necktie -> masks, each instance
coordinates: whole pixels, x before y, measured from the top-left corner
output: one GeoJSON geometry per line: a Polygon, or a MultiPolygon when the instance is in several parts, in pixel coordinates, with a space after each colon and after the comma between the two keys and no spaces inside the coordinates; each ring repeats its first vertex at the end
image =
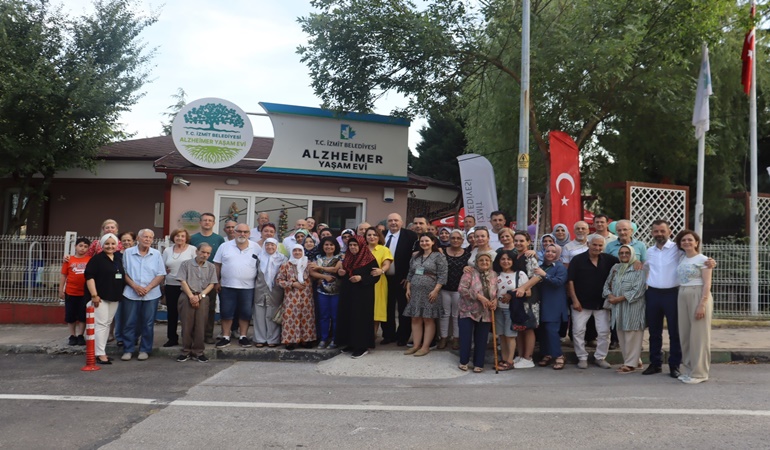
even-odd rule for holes
{"type": "Polygon", "coordinates": [[[390,248],[390,246],[393,236],[392,234],[389,234],[388,237],[386,244],[386,247],[390,248]]]}

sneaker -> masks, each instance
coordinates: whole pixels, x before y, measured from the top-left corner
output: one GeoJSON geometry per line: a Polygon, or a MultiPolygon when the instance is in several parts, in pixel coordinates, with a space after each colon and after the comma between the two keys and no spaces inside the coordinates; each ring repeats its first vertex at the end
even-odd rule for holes
{"type": "Polygon", "coordinates": [[[210,360],[203,354],[201,354],[195,359],[199,362],[204,363],[206,363],[210,360]]]}
{"type": "Polygon", "coordinates": [[[78,335],[77,338],[77,345],[86,345],[86,341],[84,336],[82,335],[78,335]]]}
{"type": "Polygon", "coordinates": [[[518,363],[514,363],[514,367],[515,369],[519,369],[534,368],[535,364],[532,360],[524,358],[521,358],[518,363]]]}
{"type": "Polygon", "coordinates": [[[124,361],[130,361],[132,358],[132,354],[127,352],[121,356],[121,360],[124,361]]]}
{"type": "Polygon", "coordinates": [[[683,382],[688,383],[691,378],[689,375],[681,374],[677,379],[683,382]]]}
{"type": "Polygon", "coordinates": [[[322,340],[323,341],[320,341],[317,348],[319,349],[323,349],[327,348],[327,342],[322,340]]]}
{"type": "Polygon", "coordinates": [[[68,341],[68,345],[73,346],[78,345],[77,342],[78,341],[75,335],[70,335],[68,341]]]}
{"type": "Polygon", "coordinates": [[[144,361],[148,359],[149,358],[149,354],[145,352],[140,352],[138,355],[137,359],[140,361],[144,361]]]}
{"type": "Polygon", "coordinates": [[[191,359],[191,356],[188,354],[180,354],[176,359],[177,362],[183,362],[187,361],[191,359]]]}
{"type": "Polygon", "coordinates": [[[332,341],[331,342],[328,346],[327,348],[330,349],[335,349],[339,347],[334,343],[336,342],[332,341]]]}
{"type": "Polygon", "coordinates": [[[588,367],[588,365],[587,360],[580,359],[577,365],[577,367],[580,369],[587,369],[588,367]]]}
{"type": "Polygon", "coordinates": [[[520,363],[520,362],[522,359],[522,357],[518,356],[517,355],[514,359],[514,365],[520,363]]]}
{"type": "Polygon", "coordinates": [[[230,344],[230,340],[229,338],[221,337],[216,344],[216,348],[224,348],[229,346],[230,344]]]}
{"type": "Polygon", "coordinates": [[[252,347],[252,344],[250,340],[245,336],[241,336],[239,339],[239,344],[240,346],[245,348],[252,347]]]}
{"type": "Polygon", "coordinates": [[[351,358],[356,359],[360,358],[367,354],[368,354],[368,350],[366,349],[362,350],[358,350],[354,352],[351,354],[351,358]]]}
{"type": "Polygon", "coordinates": [[[602,359],[599,359],[595,361],[595,365],[596,365],[601,368],[605,369],[609,369],[612,367],[611,366],[606,360],[602,359]]]}

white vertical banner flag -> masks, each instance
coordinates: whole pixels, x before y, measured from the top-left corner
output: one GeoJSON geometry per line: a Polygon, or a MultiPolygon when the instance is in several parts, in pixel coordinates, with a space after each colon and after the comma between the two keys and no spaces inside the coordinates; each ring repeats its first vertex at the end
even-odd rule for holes
{"type": "Polygon", "coordinates": [[[695,137],[699,138],[704,135],[709,129],[710,116],[709,105],[709,96],[712,95],[712,86],[711,82],[709,58],[707,45],[703,44],[702,59],[698,81],[692,123],[695,128],[695,137]]]}
{"type": "Polygon", "coordinates": [[[461,186],[466,216],[471,215],[475,217],[477,225],[490,226],[490,214],[498,209],[498,204],[494,171],[492,165],[485,157],[475,154],[465,154],[458,157],[461,180],[461,186]]]}

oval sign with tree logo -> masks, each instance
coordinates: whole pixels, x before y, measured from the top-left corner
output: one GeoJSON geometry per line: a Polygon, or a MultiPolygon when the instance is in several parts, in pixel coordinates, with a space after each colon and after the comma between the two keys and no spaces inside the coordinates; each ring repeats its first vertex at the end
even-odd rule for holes
{"type": "Polygon", "coordinates": [[[204,98],[190,102],[177,113],[172,125],[172,137],[177,150],[190,162],[201,167],[215,169],[232,166],[246,156],[253,142],[253,131],[251,123],[244,111],[236,105],[226,100],[217,98],[204,98]]]}

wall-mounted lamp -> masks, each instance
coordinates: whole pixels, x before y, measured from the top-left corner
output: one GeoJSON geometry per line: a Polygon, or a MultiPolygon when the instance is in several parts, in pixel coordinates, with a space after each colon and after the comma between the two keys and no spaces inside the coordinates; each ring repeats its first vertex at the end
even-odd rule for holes
{"type": "Polygon", "coordinates": [[[350,187],[342,186],[343,187],[339,187],[339,192],[344,193],[349,193],[351,192],[351,188],[350,187]]]}
{"type": "Polygon", "coordinates": [[[239,179],[235,178],[228,178],[225,180],[225,184],[234,186],[239,185],[239,179]]]}

